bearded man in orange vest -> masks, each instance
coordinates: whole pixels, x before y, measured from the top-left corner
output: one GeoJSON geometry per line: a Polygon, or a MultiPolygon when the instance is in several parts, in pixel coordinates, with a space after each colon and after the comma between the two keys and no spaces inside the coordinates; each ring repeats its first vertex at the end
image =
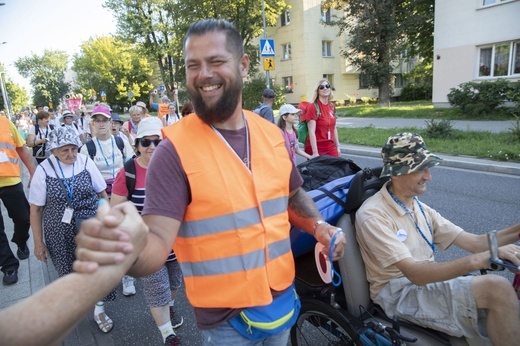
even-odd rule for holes
{"type": "MultiPolygon", "coordinates": [[[[31,154],[25,146],[25,142],[18,131],[15,125],[4,116],[0,116],[0,198],[8,212],[9,217],[14,221],[14,232],[12,241],[18,245],[17,255],[20,260],[27,259],[30,253],[26,243],[29,237],[30,219],[30,208],[24,192],[21,180],[20,160],[27,166],[31,180],[35,170],[35,165],[31,154]]],[[[4,274],[3,281],[3,285],[10,285],[15,284],[18,280],[18,275],[19,261],[14,255],[10,247],[5,231],[4,220],[0,212],[0,268],[4,274]]]]}
{"type": "MultiPolygon", "coordinates": [[[[284,325],[279,331],[257,338],[242,331],[240,319],[253,308],[267,306],[280,311],[279,298],[293,295],[294,263],[289,236],[291,224],[313,235],[327,248],[335,237],[333,259],[342,257],[346,241],[344,235],[323,220],[312,200],[300,186],[303,182],[293,162],[278,126],[242,108],[242,82],[248,73],[250,61],[244,51],[242,38],[231,23],[213,18],[192,23],[184,39],[184,48],[187,88],[196,116],[185,117],[171,126],[163,128],[163,139],[156,149],[147,171],[147,196],[142,214],[149,229],[148,243],[129,273],[140,276],[155,272],[164,263],[173,246],[183,272],[187,296],[193,307],[204,345],[244,345],[261,344],[286,345],[292,324],[284,325]]],[[[74,267],[76,271],[89,272],[96,268],[98,264],[110,264],[117,256],[109,252],[125,251],[125,243],[108,228],[99,230],[83,229],[77,239],[79,249],[74,267]]]]}

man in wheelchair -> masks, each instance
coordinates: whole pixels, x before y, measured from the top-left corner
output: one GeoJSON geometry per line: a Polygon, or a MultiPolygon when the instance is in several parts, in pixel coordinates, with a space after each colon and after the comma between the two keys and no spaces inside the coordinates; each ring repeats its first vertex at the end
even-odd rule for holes
{"type": "MultiPolygon", "coordinates": [[[[415,324],[437,330],[453,336],[488,340],[495,345],[511,345],[520,343],[520,309],[518,299],[510,281],[498,275],[462,276],[482,268],[489,268],[489,253],[486,235],[476,235],[465,231],[444,218],[437,212],[416,198],[426,192],[426,182],[432,179],[430,169],[440,163],[442,159],[428,151],[421,136],[410,133],[401,133],[389,138],[382,149],[383,165],[381,177],[390,176],[390,180],[373,196],[366,200],[356,213],[356,234],[365,266],[372,300],[381,307],[389,317],[395,316],[415,324]],[[436,246],[444,250],[453,244],[472,253],[461,258],[447,262],[436,262],[434,256],[436,246]]],[[[520,247],[512,243],[519,241],[520,223],[497,232],[500,257],[520,266],[520,247]]]]}

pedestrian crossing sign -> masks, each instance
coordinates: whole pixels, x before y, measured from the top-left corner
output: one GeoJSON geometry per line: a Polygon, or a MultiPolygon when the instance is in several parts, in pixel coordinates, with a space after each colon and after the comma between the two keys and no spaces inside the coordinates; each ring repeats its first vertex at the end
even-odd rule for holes
{"type": "Polygon", "coordinates": [[[274,39],[260,39],[260,48],[261,54],[259,54],[263,57],[273,57],[275,56],[274,43],[274,39]]]}

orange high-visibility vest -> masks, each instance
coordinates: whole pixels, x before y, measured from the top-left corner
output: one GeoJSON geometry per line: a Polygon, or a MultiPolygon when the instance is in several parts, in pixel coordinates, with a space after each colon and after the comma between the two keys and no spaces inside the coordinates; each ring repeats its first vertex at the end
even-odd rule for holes
{"type": "Polygon", "coordinates": [[[163,135],[171,140],[178,154],[189,183],[192,201],[187,207],[175,244],[174,249],[183,273],[188,298],[192,306],[206,308],[236,308],[266,305],[272,301],[271,289],[281,291],[289,287],[294,280],[295,272],[289,237],[290,225],[287,212],[290,176],[292,165],[280,128],[245,110],[250,142],[251,172],[222,138],[196,115],[189,116],[170,126],[163,128],[163,135]]]}
{"type": "Polygon", "coordinates": [[[16,150],[16,144],[13,138],[10,127],[10,121],[6,118],[0,115],[0,176],[5,177],[20,177],[21,173],[19,163],[19,156],[16,150]]]}

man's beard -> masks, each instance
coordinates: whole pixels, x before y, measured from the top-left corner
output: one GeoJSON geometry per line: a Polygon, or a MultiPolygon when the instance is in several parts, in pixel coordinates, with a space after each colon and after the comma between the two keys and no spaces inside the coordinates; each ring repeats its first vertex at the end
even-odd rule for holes
{"type": "Polygon", "coordinates": [[[229,119],[233,114],[241,97],[242,89],[242,78],[237,78],[234,83],[228,85],[225,93],[218,99],[214,105],[210,107],[204,102],[202,94],[199,90],[188,87],[188,94],[193,105],[195,114],[207,124],[219,123],[229,119]]]}

